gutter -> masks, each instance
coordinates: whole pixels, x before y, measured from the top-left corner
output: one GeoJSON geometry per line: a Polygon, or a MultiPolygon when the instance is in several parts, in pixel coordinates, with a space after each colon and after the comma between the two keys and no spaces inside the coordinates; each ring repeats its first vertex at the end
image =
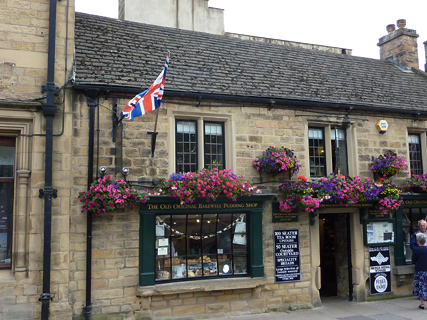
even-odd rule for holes
{"type": "MultiPolygon", "coordinates": [[[[338,109],[367,112],[366,111],[385,113],[383,112],[418,116],[427,116],[427,107],[417,109],[413,108],[409,109],[393,108],[386,105],[382,106],[375,106],[367,104],[358,104],[335,102],[322,102],[310,100],[291,99],[287,99],[267,97],[254,97],[231,95],[204,93],[164,90],[164,97],[175,97],[196,99],[200,102],[202,99],[211,100],[216,100],[264,104],[268,109],[279,108],[282,106],[296,106],[308,108],[321,108],[338,109]]],[[[90,89],[98,90],[100,94],[103,93],[108,96],[113,92],[118,93],[130,94],[134,95],[141,92],[141,87],[123,87],[104,85],[74,84],[74,89],[77,91],[86,91],[90,89]]]]}
{"type": "Polygon", "coordinates": [[[50,287],[51,265],[51,232],[52,210],[52,197],[56,197],[56,190],[53,189],[52,184],[53,135],[53,119],[56,113],[57,107],[54,101],[54,97],[56,90],[54,81],[55,69],[55,52],[56,30],[56,12],[57,0],[50,0],[49,15],[48,59],[47,78],[47,82],[44,88],[46,91],[46,102],[42,104],[42,112],[46,119],[45,158],[45,184],[44,189],[39,190],[39,196],[44,198],[44,235],[43,258],[43,292],[41,296],[42,307],[41,314],[41,319],[45,320],[49,319],[49,305],[51,298],[50,287]]]}

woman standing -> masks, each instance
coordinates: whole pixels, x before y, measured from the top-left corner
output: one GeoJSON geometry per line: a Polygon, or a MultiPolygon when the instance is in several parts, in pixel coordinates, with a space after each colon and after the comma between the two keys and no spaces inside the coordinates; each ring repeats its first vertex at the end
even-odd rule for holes
{"type": "Polygon", "coordinates": [[[426,240],[426,235],[423,233],[417,233],[416,238],[418,246],[413,249],[412,259],[412,263],[415,264],[414,285],[414,289],[413,291],[414,295],[418,296],[421,302],[419,306],[420,309],[424,309],[424,302],[427,298],[427,246],[425,246],[426,240]]]}

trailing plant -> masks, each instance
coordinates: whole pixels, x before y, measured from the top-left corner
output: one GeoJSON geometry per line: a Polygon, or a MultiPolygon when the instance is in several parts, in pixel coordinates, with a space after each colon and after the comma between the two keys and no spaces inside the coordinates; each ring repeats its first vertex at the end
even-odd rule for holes
{"type": "Polygon", "coordinates": [[[116,210],[122,211],[125,208],[129,206],[131,208],[140,203],[145,203],[148,199],[148,191],[139,191],[129,186],[127,182],[123,180],[116,180],[112,183],[110,174],[105,176],[94,181],[91,185],[88,191],[80,192],[78,197],[82,203],[81,212],[91,213],[93,216],[101,214],[104,212],[116,210]]]}
{"type": "Polygon", "coordinates": [[[412,175],[410,179],[407,181],[407,185],[406,188],[410,191],[423,192],[427,192],[427,173],[422,173],[424,174],[416,175],[412,175]]]}
{"type": "Polygon", "coordinates": [[[223,195],[235,202],[239,196],[250,196],[256,193],[262,192],[254,186],[253,186],[242,177],[234,174],[231,169],[218,170],[214,168],[212,169],[202,169],[200,173],[194,172],[175,173],[171,175],[169,180],[163,180],[159,186],[155,191],[156,194],[163,194],[170,195],[178,200],[182,204],[186,204],[191,203],[198,199],[204,200],[208,202],[212,201],[216,201],[219,196],[223,195]]]}
{"type": "Polygon", "coordinates": [[[402,200],[400,196],[401,189],[394,185],[382,177],[378,183],[368,178],[361,179],[357,176],[353,178],[341,175],[330,174],[329,178],[322,177],[315,181],[309,183],[305,177],[298,177],[299,181],[294,181],[283,184],[278,188],[285,194],[285,201],[281,201],[279,205],[281,210],[301,208],[308,212],[312,212],[316,209],[323,203],[334,203],[346,206],[353,204],[369,202],[378,202],[382,214],[386,214],[398,208],[402,205],[402,200]]]}
{"type": "Polygon", "coordinates": [[[267,173],[279,173],[285,171],[289,171],[291,175],[298,172],[300,169],[300,164],[297,159],[293,151],[287,148],[277,148],[271,145],[267,150],[262,152],[262,155],[258,157],[253,160],[253,166],[259,171],[267,173]]]}

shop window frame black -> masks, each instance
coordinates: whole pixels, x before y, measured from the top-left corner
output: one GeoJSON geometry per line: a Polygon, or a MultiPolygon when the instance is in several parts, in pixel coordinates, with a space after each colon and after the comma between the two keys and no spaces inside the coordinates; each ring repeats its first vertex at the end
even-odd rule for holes
{"type": "MultiPolygon", "coordinates": [[[[139,258],[139,282],[140,286],[150,286],[163,284],[166,281],[156,281],[156,250],[155,246],[156,232],[156,215],[169,214],[226,213],[246,213],[246,229],[248,234],[247,245],[248,247],[247,272],[244,276],[252,278],[264,277],[263,253],[262,226],[263,201],[271,199],[272,195],[255,195],[251,197],[239,197],[236,202],[226,198],[219,198],[217,201],[208,203],[204,202],[197,202],[187,205],[180,205],[174,198],[167,196],[159,196],[151,197],[147,203],[141,205],[140,210],[140,235],[139,258]]],[[[195,281],[206,280],[213,281],[221,277],[197,277],[195,278],[174,279],[167,282],[170,284],[175,283],[182,283],[182,281],[195,281]]],[[[228,277],[226,278],[232,278],[237,276],[228,277]]]]}
{"type": "Polygon", "coordinates": [[[404,266],[409,264],[406,259],[404,248],[403,219],[404,221],[404,208],[427,208],[427,194],[418,195],[414,194],[403,194],[402,197],[404,204],[400,209],[395,212],[396,222],[396,233],[395,256],[395,266],[404,266]]]}

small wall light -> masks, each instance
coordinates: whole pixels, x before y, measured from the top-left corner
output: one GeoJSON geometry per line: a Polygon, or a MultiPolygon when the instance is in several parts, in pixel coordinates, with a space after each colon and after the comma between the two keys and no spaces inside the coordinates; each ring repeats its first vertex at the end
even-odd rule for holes
{"type": "Polygon", "coordinates": [[[107,167],[105,166],[101,166],[99,169],[99,173],[101,176],[102,178],[105,174],[106,176],[107,171],[107,167]]]}
{"type": "Polygon", "coordinates": [[[125,178],[129,173],[129,171],[130,171],[128,167],[123,167],[122,170],[122,174],[125,178]]]}
{"type": "Polygon", "coordinates": [[[388,128],[388,124],[386,120],[379,120],[376,125],[376,127],[380,134],[382,134],[386,133],[386,132],[388,128]]]}

